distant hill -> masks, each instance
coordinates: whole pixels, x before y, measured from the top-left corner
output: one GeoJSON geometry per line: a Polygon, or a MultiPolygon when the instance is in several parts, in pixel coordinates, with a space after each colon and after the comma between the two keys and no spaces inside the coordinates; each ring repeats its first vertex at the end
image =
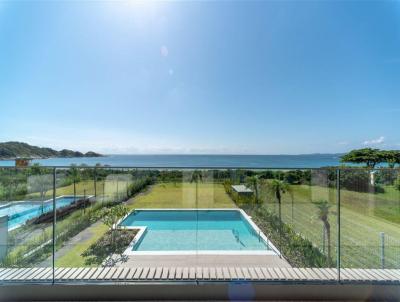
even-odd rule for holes
{"type": "Polygon", "coordinates": [[[37,158],[43,158],[58,157],[62,158],[81,157],[100,157],[104,155],[102,155],[91,151],[84,153],[78,151],[74,151],[66,149],[59,151],[49,148],[39,147],[30,145],[26,143],[18,142],[5,142],[0,144],[0,159],[13,159],[18,157],[37,158]]]}

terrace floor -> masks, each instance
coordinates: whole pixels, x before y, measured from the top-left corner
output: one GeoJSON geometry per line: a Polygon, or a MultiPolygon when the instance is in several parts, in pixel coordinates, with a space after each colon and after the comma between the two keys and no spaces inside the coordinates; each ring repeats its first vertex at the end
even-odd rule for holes
{"type": "Polygon", "coordinates": [[[118,261],[118,257],[117,255],[115,266],[118,267],[161,267],[165,266],[170,267],[250,267],[257,267],[259,266],[281,268],[291,268],[290,264],[284,259],[276,255],[135,255],[133,256],[129,256],[123,261],[118,261]]]}

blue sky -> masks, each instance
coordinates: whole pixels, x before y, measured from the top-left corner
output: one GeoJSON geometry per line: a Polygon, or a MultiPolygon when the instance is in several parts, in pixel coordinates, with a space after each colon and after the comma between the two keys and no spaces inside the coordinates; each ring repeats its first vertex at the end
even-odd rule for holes
{"type": "Polygon", "coordinates": [[[270,154],[331,153],[367,146],[400,149],[400,1],[324,1],[206,2],[49,2],[7,1],[0,4],[0,141],[17,140],[48,147],[98,151],[106,153],[233,153],[270,154]]]}

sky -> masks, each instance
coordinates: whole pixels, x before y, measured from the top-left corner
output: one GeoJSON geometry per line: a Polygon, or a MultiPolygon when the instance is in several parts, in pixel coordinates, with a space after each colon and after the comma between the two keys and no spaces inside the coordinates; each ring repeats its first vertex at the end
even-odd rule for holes
{"type": "Polygon", "coordinates": [[[191,2],[109,1],[0,1],[0,141],[22,141],[41,146],[108,153],[197,154],[292,154],[345,152],[351,149],[369,147],[400,150],[400,1],[223,1],[191,2]]]}

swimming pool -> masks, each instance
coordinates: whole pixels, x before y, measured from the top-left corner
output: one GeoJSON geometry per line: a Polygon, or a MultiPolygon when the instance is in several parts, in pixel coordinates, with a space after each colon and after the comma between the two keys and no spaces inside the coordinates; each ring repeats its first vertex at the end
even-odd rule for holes
{"type": "Polygon", "coordinates": [[[139,237],[130,248],[131,252],[136,253],[134,252],[193,251],[254,251],[263,252],[272,251],[271,246],[267,239],[257,227],[242,210],[136,210],[128,215],[119,225],[123,227],[134,228],[140,228],[139,237]]]}
{"type": "MultiPolygon", "coordinates": [[[[41,214],[49,212],[53,210],[53,200],[51,199],[43,202],[27,201],[23,201],[11,203],[4,206],[0,207],[0,216],[8,216],[8,230],[12,230],[22,225],[31,219],[40,216],[41,214]]],[[[70,205],[75,201],[74,196],[61,196],[56,198],[56,208],[58,209],[70,205]]],[[[84,196],[76,196],[76,200],[80,199],[84,196]]]]}

